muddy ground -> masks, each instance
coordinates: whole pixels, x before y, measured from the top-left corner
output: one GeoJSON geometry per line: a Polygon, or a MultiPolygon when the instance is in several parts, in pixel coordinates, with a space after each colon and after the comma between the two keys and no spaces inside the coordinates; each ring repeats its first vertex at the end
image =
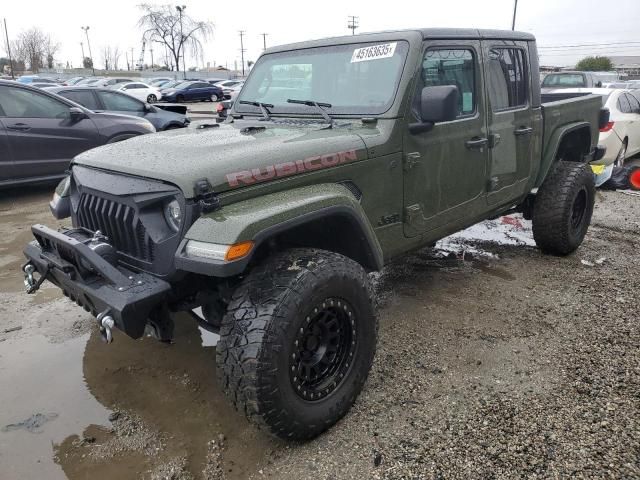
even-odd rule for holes
{"type": "Polygon", "coordinates": [[[215,384],[215,336],[201,331],[187,315],[178,317],[175,344],[166,345],[147,339],[133,341],[118,333],[112,345],[102,344],[93,319],[48,285],[34,297],[22,294],[21,247],[30,239],[29,226],[34,223],[57,224],[46,210],[51,188],[0,191],[0,477],[4,480],[35,478],[105,479],[109,478],[190,479],[275,478],[279,479],[446,478],[636,478],[640,477],[640,349],[639,308],[640,196],[600,191],[592,228],[579,252],[566,258],[545,256],[533,247],[527,222],[517,218],[500,219],[416,253],[386,268],[376,280],[380,320],[380,341],[375,364],[361,397],[346,418],[324,435],[304,445],[283,443],[256,431],[230,407],[215,384]]]}

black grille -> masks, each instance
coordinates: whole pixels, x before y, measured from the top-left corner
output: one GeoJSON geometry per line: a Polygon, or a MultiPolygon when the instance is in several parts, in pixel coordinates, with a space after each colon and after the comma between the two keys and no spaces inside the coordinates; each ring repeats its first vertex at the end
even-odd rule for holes
{"type": "Polygon", "coordinates": [[[78,225],[93,231],[99,230],[108,237],[109,241],[120,252],[144,261],[152,262],[154,258],[154,244],[133,207],[93,195],[84,192],[80,198],[79,207],[77,211],[77,221],[78,225]]]}

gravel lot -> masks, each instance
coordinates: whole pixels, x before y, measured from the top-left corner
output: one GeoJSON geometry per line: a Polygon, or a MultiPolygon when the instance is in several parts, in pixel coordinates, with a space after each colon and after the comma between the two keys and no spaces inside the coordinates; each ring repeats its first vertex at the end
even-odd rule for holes
{"type": "Polygon", "coordinates": [[[640,196],[599,191],[593,225],[582,248],[569,258],[547,257],[531,246],[526,221],[498,219],[482,228],[503,238],[505,245],[459,236],[409,256],[376,275],[380,320],[380,340],[375,364],[361,397],[346,418],[324,435],[308,444],[287,444],[258,433],[228,406],[215,384],[215,337],[201,331],[185,316],[179,317],[175,344],[167,346],[148,339],[133,341],[119,334],[109,347],[100,342],[93,320],[50,287],[31,297],[22,293],[20,249],[30,236],[28,226],[35,223],[57,224],[46,210],[50,187],[31,191],[9,191],[0,193],[0,406],[0,479],[9,480],[27,478],[92,478],[213,479],[228,478],[326,479],[519,478],[640,478],[640,331],[638,324],[640,196]]]}

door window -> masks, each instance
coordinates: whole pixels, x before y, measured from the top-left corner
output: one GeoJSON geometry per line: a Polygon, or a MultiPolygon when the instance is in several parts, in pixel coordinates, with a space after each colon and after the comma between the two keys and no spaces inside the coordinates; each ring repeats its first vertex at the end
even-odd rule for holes
{"type": "Polygon", "coordinates": [[[74,91],[64,91],[57,93],[60,95],[91,110],[100,110],[101,108],[98,103],[96,98],[94,96],[93,92],[86,90],[78,90],[74,91]]]}
{"type": "Polygon", "coordinates": [[[138,112],[143,111],[143,107],[141,103],[126,95],[105,91],[98,91],[97,93],[105,106],[106,110],[115,111],[133,111],[138,112]]]}
{"type": "Polygon", "coordinates": [[[640,113],[640,103],[633,95],[627,94],[626,95],[626,96],[631,108],[631,112],[636,114],[640,113]]]}
{"type": "Polygon", "coordinates": [[[632,113],[631,111],[631,107],[625,95],[621,94],[618,99],[617,103],[617,107],[620,112],[625,114],[632,113]]]}
{"type": "Polygon", "coordinates": [[[24,118],[66,118],[69,114],[69,107],[65,104],[52,98],[33,91],[19,88],[12,88],[5,86],[0,86],[0,106],[5,116],[9,117],[24,118]]]}
{"type": "Polygon", "coordinates": [[[421,91],[423,87],[452,85],[457,87],[459,93],[458,118],[471,115],[475,112],[476,98],[474,52],[470,49],[430,49],[425,52],[422,64],[421,78],[414,99],[414,109],[416,113],[419,111],[420,105],[421,91]]]}
{"type": "Polygon", "coordinates": [[[515,48],[492,48],[489,52],[487,67],[487,77],[486,82],[490,101],[493,111],[524,107],[528,102],[528,79],[526,65],[526,57],[523,50],[515,48]]]}

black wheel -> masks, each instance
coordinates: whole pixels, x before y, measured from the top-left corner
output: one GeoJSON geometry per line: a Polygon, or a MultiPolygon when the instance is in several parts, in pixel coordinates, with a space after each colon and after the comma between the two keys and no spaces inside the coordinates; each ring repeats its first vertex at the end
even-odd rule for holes
{"type": "Polygon", "coordinates": [[[176,97],[176,101],[179,103],[183,103],[184,101],[185,100],[183,95],[179,95],[176,97]]]}
{"type": "Polygon", "coordinates": [[[149,103],[151,104],[156,102],[157,100],[157,99],[156,95],[152,94],[149,94],[147,98],[147,103],[149,103]]]}
{"type": "Polygon", "coordinates": [[[250,272],[234,293],[222,322],[217,350],[218,375],[221,384],[237,409],[245,414],[249,420],[278,437],[295,440],[305,440],[317,436],[344,416],[363,387],[374,357],[377,334],[377,321],[374,313],[371,287],[365,272],[359,264],[339,254],[315,249],[294,249],[277,254],[250,272]]]}
{"type": "Polygon", "coordinates": [[[533,209],[533,233],[536,243],[543,251],[558,255],[566,255],[576,250],[582,242],[590,224],[595,198],[595,190],[593,172],[588,164],[558,161],[552,168],[544,182],[537,193],[533,209]]]}

